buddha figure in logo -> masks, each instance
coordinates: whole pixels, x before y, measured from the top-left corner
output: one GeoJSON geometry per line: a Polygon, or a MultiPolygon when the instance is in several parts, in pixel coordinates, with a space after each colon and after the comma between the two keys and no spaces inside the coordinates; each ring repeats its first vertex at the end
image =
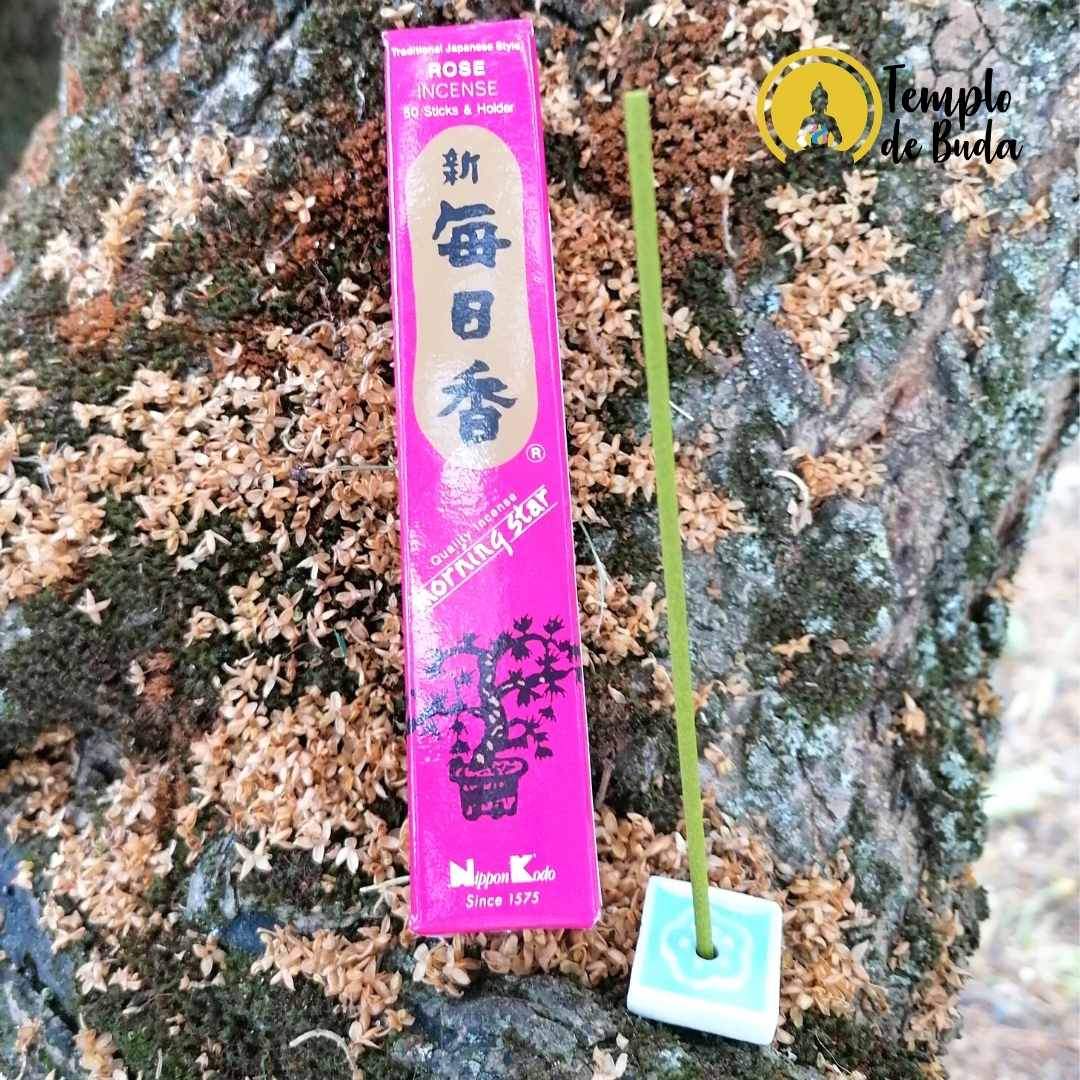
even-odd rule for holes
{"type": "Polygon", "coordinates": [[[825,147],[839,147],[842,141],[841,131],[835,118],[827,112],[829,96],[823,85],[819,81],[810,94],[810,103],[813,111],[801,123],[797,138],[799,149],[825,147]]]}

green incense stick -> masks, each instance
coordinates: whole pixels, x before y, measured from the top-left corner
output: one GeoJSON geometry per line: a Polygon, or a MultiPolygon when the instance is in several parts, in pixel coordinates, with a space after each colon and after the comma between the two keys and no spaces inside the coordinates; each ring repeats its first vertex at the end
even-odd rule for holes
{"type": "Polygon", "coordinates": [[[647,90],[634,90],[623,96],[640,297],[640,308],[651,423],[675,705],[676,725],[698,955],[708,959],[714,956],[708,898],[708,880],[695,723],[672,430],[668,366],[662,310],[661,278],[651,141],[649,100],[647,90]]]}

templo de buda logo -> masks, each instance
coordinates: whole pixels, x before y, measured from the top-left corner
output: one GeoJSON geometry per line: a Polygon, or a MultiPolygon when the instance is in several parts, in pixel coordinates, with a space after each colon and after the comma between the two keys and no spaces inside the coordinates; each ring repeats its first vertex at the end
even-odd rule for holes
{"type": "Polygon", "coordinates": [[[855,58],[837,49],[819,47],[797,51],[778,62],[766,76],[757,97],[757,124],[769,151],[782,162],[787,160],[788,153],[815,152],[828,149],[849,152],[856,162],[871,149],[882,124],[883,109],[880,91],[871,73],[855,58]]]}
{"type": "Polygon", "coordinates": [[[759,90],[756,106],[757,125],[767,148],[782,163],[792,154],[846,153],[855,163],[871,151],[881,130],[886,110],[890,116],[889,129],[880,146],[880,155],[896,163],[916,160],[925,150],[939,167],[954,157],[979,158],[988,163],[1000,159],[1019,160],[1024,145],[1013,138],[995,136],[994,121],[1001,123],[1013,100],[1008,90],[995,86],[993,68],[986,68],[980,83],[958,86],[936,84],[932,87],[905,85],[905,64],[897,63],[884,67],[885,102],[874,76],[859,60],[837,48],[817,47],[798,51],[780,60],[768,73],[759,90]],[[916,123],[921,116],[929,128],[927,139],[916,123]]]}

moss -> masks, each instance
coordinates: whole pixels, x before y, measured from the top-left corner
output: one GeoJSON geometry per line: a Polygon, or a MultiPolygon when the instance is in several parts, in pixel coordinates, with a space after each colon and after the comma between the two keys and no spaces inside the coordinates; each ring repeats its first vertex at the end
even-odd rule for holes
{"type": "Polygon", "coordinates": [[[669,374],[673,384],[677,384],[702,371],[702,362],[690,352],[682,342],[677,339],[668,343],[667,354],[669,374]]]}
{"type": "Polygon", "coordinates": [[[299,978],[294,991],[270,985],[269,976],[250,976],[249,958],[229,953],[221,968],[222,984],[182,991],[178,985],[183,974],[198,979],[195,961],[177,962],[175,954],[190,947],[189,939],[179,937],[154,943],[129,945],[120,958],[140,974],[144,989],[134,994],[121,994],[115,989],[89,997],[81,1006],[86,1025],[112,1034],[130,1075],[156,1076],[166,1080],[195,1080],[199,1072],[195,1063],[210,1039],[221,1046],[220,1054],[211,1055],[211,1066],[220,1080],[269,1080],[286,1076],[293,1080],[323,1080],[329,1074],[328,1061],[335,1052],[319,1039],[291,1049],[288,1042],[307,1031],[321,1027],[341,1033],[346,1025],[316,984],[299,978]],[[184,1021],[170,1031],[178,1013],[184,1021]],[[140,1007],[134,1015],[128,1011],[131,1005],[140,1007]]]}
{"type": "Polygon", "coordinates": [[[84,239],[100,233],[99,213],[106,208],[108,198],[119,194],[125,177],[129,175],[131,163],[130,145],[114,119],[98,118],[84,121],[79,127],[64,127],[56,149],[56,169],[71,180],[63,191],[63,223],[76,239],[84,239]]]}
{"type": "Polygon", "coordinates": [[[80,47],[72,59],[87,100],[93,102],[117,73],[117,56],[123,53],[127,37],[126,20],[119,18],[102,18],[92,2],[68,2],[63,7],[62,30],[64,38],[69,41],[78,41],[80,47]]]}
{"type": "Polygon", "coordinates": [[[253,875],[238,887],[243,896],[242,904],[245,910],[272,912],[283,920],[288,912],[309,913],[317,909],[331,925],[362,899],[358,892],[371,882],[363,874],[335,873],[331,867],[316,864],[308,851],[295,850],[275,852],[272,872],[264,875],[253,875]],[[325,878],[331,878],[335,885],[333,893],[327,894],[324,885],[325,878]]]}
{"type": "Polygon", "coordinates": [[[603,992],[604,1003],[618,1018],[618,1029],[629,1041],[627,1050],[634,1075],[656,1080],[783,1080],[788,1080],[793,1074],[785,1060],[771,1051],[686,1029],[660,1025],[625,1012],[625,989],[614,985],[603,992]]]}
{"type": "Polygon", "coordinates": [[[260,277],[254,267],[231,265],[226,263],[215,268],[213,292],[203,307],[203,312],[211,319],[224,325],[236,320],[242,320],[261,314],[263,307],[259,297],[266,285],[265,279],[260,277]]]}
{"type": "MultiPolygon", "coordinates": [[[[365,115],[382,111],[383,98],[381,29],[384,24],[378,16],[379,5],[371,0],[331,0],[305,19],[301,30],[299,45],[310,54],[311,65],[302,87],[304,99],[341,101],[343,76],[342,57],[349,57],[350,65],[345,70],[346,79],[349,71],[355,72],[358,81],[362,78],[364,86],[363,110],[365,115]]],[[[425,22],[441,22],[436,11],[425,22]]]]}
{"type": "Polygon", "coordinates": [[[773,470],[779,466],[782,430],[763,412],[754,412],[742,421],[735,432],[730,453],[726,455],[723,474],[727,490],[731,496],[744,502],[752,519],[770,537],[782,537],[790,533],[790,520],[785,507],[793,492],[773,475],[773,470]]]}
{"type": "Polygon", "coordinates": [[[143,4],[138,22],[132,28],[136,40],[142,51],[142,59],[144,64],[152,64],[157,60],[170,48],[177,44],[177,35],[173,25],[173,14],[170,4],[143,4]]]}
{"type": "Polygon", "coordinates": [[[1066,0],[1031,0],[1031,2],[1010,4],[1008,8],[1010,17],[1024,19],[1030,25],[1033,38],[1040,42],[1064,40],[1071,31],[1075,31],[1079,23],[1076,6],[1066,0]]]}
{"type": "Polygon", "coordinates": [[[580,175],[579,168],[580,150],[573,136],[547,131],[545,135],[545,154],[547,173],[550,183],[565,183],[567,191],[573,191],[578,184],[580,175]]]}
{"type": "MultiPolygon", "coordinates": [[[[605,546],[599,552],[608,573],[613,577],[628,574],[633,581],[642,583],[657,579],[662,569],[659,547],[658,523],[654,506],[642,507],[640,503],[628,503],[621,496],[598,499],[594,504],[595,510],[608,522],[609,528],[603,535],[617,537],[617,542],[605,546]]],[[[577,553],[579,563],[593,565],[594,555],[585,544],[577,553]]],[[[594,542],[599,546],[602,541],[601,536],[593,535],[594,542]]]]}
{"type": "MultiPolygon", "coordinates": [[[[62,227],[53,188],[43,183],[26,194],[20,201],[18,213],[9,216],[2,228],[2,238],[17,265],[36,259],[44,249],[45,245],[62,227]]],[[[19,287],[5,298],[5,325],[0,331],[5,337],[26,332],[27,318],[16,321],[13,317],[17,310],[25,311],[28,318],[52,304],[49,293],[63,294],[59,282],[45,283],[36,280],[31,289],[25,276],[19,287]]]]}
{"type": "MultiPolygon", "coordinates": [[[[751,261],[740,264],[740,274],[754,273],[755,278],[777,281],[789,279],[791,271],[791,256],[778,254],[787,241],[777,229],[777,216],[765,203],[780,186],[791,184],[801,191],[822,191],[831,187],[842,193],[845,189],[844,178],[853,166],[849,154],[832,153],[824,155],[790,153],[783,164],[768,154],[737,181],[733,190],[732,220],[736,227],[737,242],[752,238],[761,245],[761,249],[751,261]]],[[[801,48],[796,36],[780,34],[772,39],[771,54],[778,59],[801,48]],[[783,38],[790,38],[791,48],[784,49],[783,38]]],[[[853,1],[850,6],[851,18],[866,22],[867,12],[853,1]]],[[[857,165],[864,169],[873,167],[876,155],[873,151],[857,165]]],[[[820,25],[827,25],[827,11],[819,14],[820,25]]]]}
{"type": "Polygon", "coordinates": [[[794,677],[784,688],[785,699],[811,724],[823,718],[833,719],[854,714],[873,694],[873,664],[864,651],[880,634],[896,599],[880,514],[876,509],[842,501],[839,506],[820,509],[813,525],[802,534],[802,541],[780,568],[775,593],[762,601],[753,614],[748,640],[756,645],[748,661],[757,679],[773,679],[783,667],[794,672],[794,677]],[[808,633],[814,634],[816,643],[809,653],[782,660],[770,648],[808,633]],[[827,646],[830,639],[845,640],[852,652],[839,657],[827,646]]]}
{"type": "MultiPolygon", "coordinates": [[[[937,173],[925,174],[914,169],[904,170],[885,171],[881,179],[877,198],[883,205],[901,207],[902,219],[898,224],[903,240],[911,245],[911,249],[905,257],[902,265],[905,273],[914,278],[917,285],[924,280],[930,281],[949,244],[949,220],[944,221],[937,207],[938,189],[942,181],[937,173]],[[926,202],[934,204],[932,209],[925,209],[926,202]]],[[[891,220],[890,227],[896,228],[891,220]]]]}
{"type": "Polygon", "coordinates": [[[910,948],[902,969],[921,978],[922,973],[933,969],[941,958],[943,949],[941,940],[928,913],[917,898],[911,898],[905,911],[903,920],[897,932],[898,939],[907,942],[910,948]]]}
{"type": "Polygon", "coordinates": [[[688,266],[685,275],[679,284],[679,297],[682,303],[689,307],[705,341],[716,341],[722,351],[729,352],[737,350],[744,332],[738,312],[731,304],[724,282],[725,265],[715,257],[704,256],[693,259],[688,266]]]}
{"type": "MultiPolygon", "coordinates": [[[[26,430],[33,443],[43,442],[55,446],[69,445],[76,448],[85,446],[89,432],[77,422],[71,410],[75,402],[98,405],[111,404],[133,380],[138,369],[147,368],[181,378],[194,368],[204,367],[204,359],[191,351],[190,344],[175,324],[165,324],[155,336],[148,335],[139,320],[119,324],[105,341],[76,351],[65,350],[64,344],[36,334],[29,344],[30,363],[37,373],[36,384],[45,395],[44,403],[24,416],[26,430]],[[66,352],[64,363],[57,362],[57,353],[66,352]]],[[[123,307],[124,299],[118,296],[117,305],[123,307]]]]}
{"type": "Polygon", "coordinates": [[[980,642],[985,655],[992,659],[998,658],[1006,645],[1010,612],[1008,604],[1002,600],[984,595],[973,607],[973,617],[978,628],[980,642]]]}
{"type": "Polygon", "coordinates": [[[174,558],[158,545],[131,547],[138,511],[134,505],[107,499],[105,529],[117,534],[110,556],[91,560],[80,583],[68,585],[63,595],[49,589],[25,601],[20,613],[31,634],[0,654],[0,679],[15,726],[5,729],[4,749],[10,750],[38,730],[68,721],[78,729],[105,727],[128,737],[136,748],[157,751],[175,740],[178,749],[185,748],[191,730],[206,727],[215,713],[217,696],[213,681],[225,661],[235,657],[237,646],[229,640],[200,642],[183,649],[190,611],[195,605],[217,610],[231,571],[246,580],[251,557],[238,526],[225,519],[214,524],[219,533],[234,544],[193,571],[177,575],[174,558]],[[169,676],[175,696],[156,709],[134,695],[126,680],[131,660],[164,651],[176,658],[169,676]],[[86,588],[112,602],[98,627],[72,608],[71,594],[86,588]]]}
{"type": "Polygon", "coordinates": [[[822,191],[828,188],[834,188],[841,194],[845,189],[844,178],[852,166],[849,155],[845,153],[832,153],[825,155],[800,153],[789,154],[787,160],[781,167],[783,175],[779,183],[791,183],[801,191],[813,190],[822,191]]]}
{"type": "Polygon", "coordinates": [[[879,913],[885,909],[888,899],[895,894],[903,880],[902,874],[896,869],[893,858],[886,858],[880,854],[876,840],[880,832],[866,805],[865,798],[865,785],[860,782],[856,786],[848,814],[845,831],[851,842],[850,858],[855,877],[855,887],[854,898],[869,910],[879,913]]]}
{"type": "Polygon", "coordinates": [[[1032,324],[1037,321],[1038,293],[1030,286],[1023,286],[1013,271],[1002,267],[986,289],[991,298],[984,320],[991,326],[994,336],[1004,355],[1006,362],[987,365],[983,382],[995,416],[1000,416],[1017,398],[1019,390],[1023,389],[1028,380],[1024,377],[1022,363],[1027,352],[1026,343],[1032,324]]]}
{"type": "Polygon", "coordinates": [[[987,585],[996,574],[1000,551],[993,520],[987,515],[982,515],[971,524],[965,558],[967,575],[972,582],[987,585]]]}
{"type": "Polygon", "coordinates": [[[742,243],[749,237],[762,248],[748,265],[739,267],[743,276],[752,273],[755,278],[767,278],[774,281],[785,280],[789,273],[791,264],[789,256],[778,254],[787,241],[777,229],[777,218],[775,212],[766,206],[766,200],[770,198],[777,187],[789,182],[788,165],[783,165],[770,156],[734,183],[730,216],[736,227],[736,241],[742,243]]]}
{"type": "MultiPolygon", "coordinates": [[[[943,679],[942,688],[954,687],[958,684],[968,682],[977,677],[983,668],[984,658],[977,629],[972,620],[970,610],[962,596],[954,596],[940,604],[932,617],[932,624],[937,633],[937,657],[943,679]]],[[[973,579],[978,585],[989,580],[987,575],[973,579]]],[[[971,572],[969,549],[969,572],[971,572]]]]}
{"type": "MultiPolygon", "coordinates": [[[[203,210],[197,230],[178,230],[171,242],[149,262],[132,268],[135,272],[133,289],[142,297],[160,290],[171,295],[180,281],[189,287],[208,273],[213,273],[213,282],[204,298],[187,297],[184,311],[192,319],[195,332],[205,336],[216,334],[235,338],[238,324],[262,316],[269,307],[259,298],[268,286],[267,279],[260,274],[251,253],[274,248],[272,209],[264,196],[258,195],[249,202],[225,199],[203,210]]],[[[138,323],[138,333],[144,339],[157,343],[169,323],[150,334],[138,323]]]]}
{"type": "Polygon", "coordinates": [[[671,831],[676,827],[680,804],[678,781],[677,752],[672,725],[665,716],[655,714],[648,703],[654,694],[648,672],[638,665],[595,663],[585,670],[586,697],[589,703],[589,728],[595,788],[606,768],[611,770],[606,802],[617,814],[636,812],[649,817],[660,831],[671,831]],[[624,700],[618,702],[610,695],[613,688],[624,700]]]}
{"type": "Polygon", "coordinates": [[[814,1065],[820,1057],[839,1068],[844,1075],[857,1069],[869,1080],[926,1080],[922,1066],[932,1059],[922,1051],[909,1051],[899,1046],[894,1038],[882,1034],[869,1024],[839,1017],[824,1017],[812,1013],[806,1015],[803,1026],[793,1031],[795,1038],[793,1048],[800,1061],[814,1065]]]}
{"type": "Polygon", "coordinates": [[[973,954],[979,947],[981,936],[981,924],[990,917],[990,908],[989,895],[984,887],[973,882],[969,883],[965,882],[959,890],[957,908],[964,931],[963,942],[966,954],[973,954]]]}
{"type": "MultiPolygon", "coordinates": [[[[823,7],[818,16],[820,33],[830,35],[834,40],[844,42],[849,52],[867,65],[876,78],[884,96],[887,83],[882,68],[902,55],[907,39],[902,23],[889,20],[889,9],[875,6],[869,7],[854,0],[834,0],[828,5],[823,7]]],[[[872,150],[870,161],[876,156],[872,150]]]]}
{"type": "Polygon", "coordinates": [[[922,742],[906,744],[897,751],[897,758],[904,771],[905,790],[914,803],[924,834],[924,847],[929,867],[940,876],[950,877],[981,854],[987,820],[983,804],[985,794],[983,785],[992,763],[986,734],[972,720],[960,694],[954,690],[928,690],[918,700],[928,718],[927,733],[922,742]]]}

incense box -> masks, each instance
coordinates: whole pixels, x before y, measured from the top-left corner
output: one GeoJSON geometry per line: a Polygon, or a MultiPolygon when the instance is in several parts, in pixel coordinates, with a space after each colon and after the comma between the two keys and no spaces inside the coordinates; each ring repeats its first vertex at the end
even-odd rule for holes
{"type": "Polygon", "coordinates": [[[533,928],[585,928],[594,924],[600,905],[583,685],[550,227],[538,85],[538,66],[531,25],[525,20],[387,32],[384,36],[404,623],[412,930],[427,935],[533,928]]]}

